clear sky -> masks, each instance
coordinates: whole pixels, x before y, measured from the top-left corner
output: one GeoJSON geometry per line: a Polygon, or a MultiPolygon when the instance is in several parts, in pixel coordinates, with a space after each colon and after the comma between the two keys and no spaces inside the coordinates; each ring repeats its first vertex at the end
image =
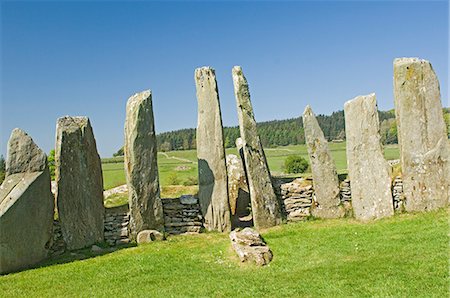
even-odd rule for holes
{"type": "Polygon", "coordinates": [[[392,62],[395,57],[412,56],[430,60],[440,80],[443,104],[448,106],[448,1],[393,1],[249,2],[131,2],[125,1],[31,2],[1,2],[1,154],[5,155],[7,141],[12,128],[20,127],[29,133],[41,148],[48,152],[54,145],[56,118],[66,115],[85,115],[90,117],[101,157],[109,157],[122,145],[126,101],[133,93],[148,89],[152,89],[156,130],[161,132],[196,126],[197,112],[194,79],[194,68],[207,65],[216,69],[224,125],[238,125],[231,75],[233,65],[241,65],[248,80],[257,121],[290,118],[300,116],[308,103],[318,115],[343,109],[344,102],[358,95],[376,92],[380,110],[393,109],[392,62]]]}

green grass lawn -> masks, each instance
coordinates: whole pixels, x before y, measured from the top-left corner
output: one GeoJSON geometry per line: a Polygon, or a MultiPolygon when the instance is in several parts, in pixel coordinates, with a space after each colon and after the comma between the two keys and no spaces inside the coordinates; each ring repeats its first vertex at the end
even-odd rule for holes
{"type": "MultiPolygon", "coordinates": [[[[195,150],[187,150],[185,151],[174,151],[163,153],[158,153],[158,164],[161,186],[178,185],[192,185],[197,179],[197,159],[195,150]]],[[[284,161],[288,155],[300,155],[309,160],[306,147],[305,145],[291,145],[277,148],[266,148],[265,152],[272,175],[283,175],[284,161]]],[[[117,158],[119,162],[113,163],[114,159],[105,159],[103,164],[104,188],[109,189],[126,183],[123,166],[123,158],[117,158]]],[[[329,147],[339,173],[345,173],[347,168],[346,159],[346,150],[345,143],[329,143],[329,147]]],[[[397,145],[390,145],[385,147],[385,153],[386,159],[399,159],[399,154],[397,145]]],[[[230,148],[226,150],[226,154],[237,154],[236,148],[230,148]]]]}
{"type": "MultiPolygon", "coordinates": [[[[449,297],[448,224],[447,209],[435,212],[397,215],[390,218],[363,224],[353,219],[321,220],[284,225],[263,231],[263,236],[274,253],[274,258],[270,265],[262,268],[241,264],[232,250],[227,234],[211,233],[196,235],[170,237],[168,241],[154,243],[120,250],[97,257],[44,267],[0,277],[0,292],[2,297],[57,297],[76,296],[113,297],[117,296],[158,297],[337,297],[449,297]]],[[[57,260],[46,264],[57,263],[57,260]]]]}

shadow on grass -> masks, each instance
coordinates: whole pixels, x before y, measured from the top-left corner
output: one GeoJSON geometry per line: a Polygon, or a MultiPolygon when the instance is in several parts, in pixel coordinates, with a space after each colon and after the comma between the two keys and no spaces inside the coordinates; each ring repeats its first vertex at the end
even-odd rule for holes
{"type": "Polygon", "coordinates": [[[19,270],[20,271],[45,267],[51,266],[53,265],[69,263],[75,261],[83,260],[105,255],[124,249],[138,246],[134,243],[124,244],[112,247],[105,243],[98,243],[94,245],[102,249],[95,252],[89,247],[83,249],[70,251],[66,251],[59,255],[55,255],[29,268],[25,269],[19,270]]]}

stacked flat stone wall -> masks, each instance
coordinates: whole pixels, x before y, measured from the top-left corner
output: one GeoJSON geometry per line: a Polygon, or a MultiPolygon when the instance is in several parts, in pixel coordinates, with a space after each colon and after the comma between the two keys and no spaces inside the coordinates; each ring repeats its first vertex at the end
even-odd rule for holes
{"type": "Polygon", "coordinates": [[[314,192],[312,184],[312,180],[307,180],[299,178],[289,182],[279,181],[275,183],[275,191],[278,197],[281,201],[282,210],[288,222],[295,221],[300,221],[305,220],[311,215],[310,210],[313,203],[313,194],[314,192]]]}
{"type": "Polygon", "coordinates": [[[401,177],[397,176],[394,180],[393,182],[392,189],[392,194],[393,198],[394,208],[397,211],[404,211],[405,209],[405,200],[403,192],[403,182],[401,177]]]}
{"type": "Polygon", "coordinates": [[[104,223],[105,231],[104,229],[105,240],[109,245],[113,246],[122,244],[126,244],[130,242],[129,235],[129,225],[130,215],[128,205],[112,208],[105,208],[105,219],[104,223]]]}
{"type": "MultiPolygon", "coordinates": [[[[281,203],[283,213],[288,222],[307,220],[311,213],[311,208],[315,201],[315,193],[312,184],[312,179],[302,179],[304,178],[290,179],[274,178],[274,189],[281,203]]],[[[402,178],[398,176],[393,179],[392,188],[393,206],[395,210],[400,212],[404,211],[404,207],[405,201],[403,193],[403,185],[402,178]]],[[[352,199],[349,179],[345,179],[340,182],[340,204],[343,206],[347,216],[352,216],[352,199]]]]}
{"type": "Polygon", "coordinates": [[[351,207],[351,193],[350,180],[348,179],[344,179],[340,184],[340,200],[342,205],[347,206],[345,205],[350,205],[351,207]]]}
{"type": "Polygon", "coordinates": [[[190,195],[186,195],[179,198],[173,198],[162,199],[165,225],[165,233],[174,235],[186,233],[199,233],[203,227],[203,218],[199,203],[198,198],[190,195]]]}
{"type": "Polygon", "coordinates": [[[60,224],[59,220],[54,220],[53,223],[53,234],[52,245],[49,251],[49,254],[55,256],[60,255],[66,251],[66,244],[64,240],[61,228],[61,224],[60,224]]]}

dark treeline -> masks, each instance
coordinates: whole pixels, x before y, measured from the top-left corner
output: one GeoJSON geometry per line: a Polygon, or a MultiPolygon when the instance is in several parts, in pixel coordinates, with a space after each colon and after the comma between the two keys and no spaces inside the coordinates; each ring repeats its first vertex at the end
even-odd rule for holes
{"type": "MultiPolygon", "coordinates": [[[[257,123],[258,132],[264,147],[271,147],[291,145],[304,144],[305,142],[303,128],[302,117],[283,120],[276,120],[257,123]]],[[[165,132],[157,135],[158,150],[162,151],[183,150],[196,149],[195,129],[183,129],[175,131],[165,132]]],[[[317,115],[318,122],[323,131],[326,138],[330,141],[336,140],[340,141],[345,139],[345,123],[343,111],[338,111],[328,115],[317,115]]],[[[397,143],[397,130],[394,110],[388,111],[379,111],[382,140],[384,144],[397,143]]],[[[235,147],[235,140],[240,136],[239,129],[236,125],[235,127],[224,127],[224,142],[226,148],[235,147]]],[[[113,156],[123,155],[123,149],[121,149],[113,156]]]]}

